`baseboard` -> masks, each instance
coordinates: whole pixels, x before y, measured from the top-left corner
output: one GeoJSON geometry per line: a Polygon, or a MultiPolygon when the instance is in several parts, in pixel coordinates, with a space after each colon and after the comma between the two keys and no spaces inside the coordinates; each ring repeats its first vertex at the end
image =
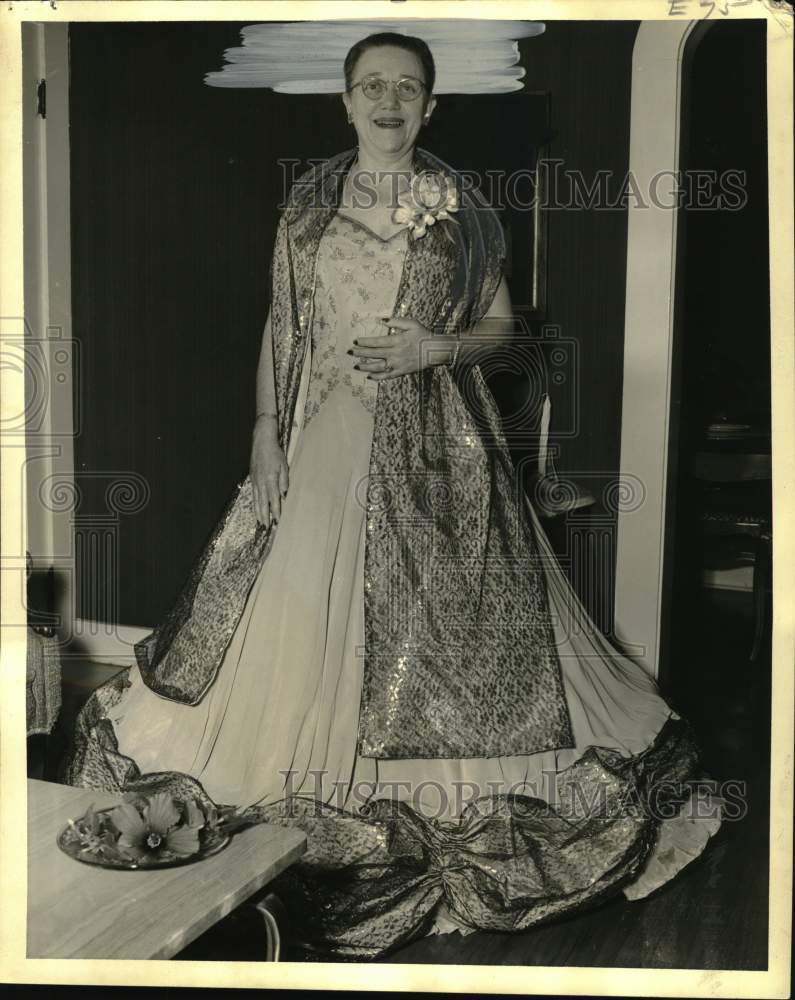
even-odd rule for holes
{"type": "Polygon", "coordinates": [[[116,624],[77,618],[73,622],[72,634],[64,650],[65,655],[72,657],[77,656],[95,662],[121,666],[135,665],[136,660],[133,646],[152,632],[152,628],[116,624]]]}

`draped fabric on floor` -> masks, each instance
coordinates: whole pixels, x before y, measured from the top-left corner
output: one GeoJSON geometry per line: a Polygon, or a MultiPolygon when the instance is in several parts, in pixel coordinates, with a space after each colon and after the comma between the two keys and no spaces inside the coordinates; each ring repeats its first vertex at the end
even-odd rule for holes
{"type": "MultiPolygon", "coordinates": [[[[288,910],[298,946],[308,958],[377,959],[430,930],[441,906],[465,926],[492,931],[520,931],[558,916],[587,910],[623,888],[630,897],[644,895],[643,872],[652,872],[647,892],[664,882],[701,851],[719,823],[715,797],[710,797],[693,732],[685,720],[671,718],[646,752],[628,758],[616,751],[593,748],[558,776],[556,805],[525,795],[492,796],[472,801],[456,821],[425,817],[406,802],[377,799],[359,814],[299,796],[249,811],[251,819],[301,828],[308,835],[308,852],[272,884],[288,910]],[[688,782],[705,791],[687,798],[688,782]]],[[[175,796],[209,802],[200,784],[188,775],[165,772],[141,775],[133,761],[120,755],[107,715],[124,690],[126,679],[122,674],[95,692],[81,715],[68,781],[105,791],[168,791],[175,796]]]]}

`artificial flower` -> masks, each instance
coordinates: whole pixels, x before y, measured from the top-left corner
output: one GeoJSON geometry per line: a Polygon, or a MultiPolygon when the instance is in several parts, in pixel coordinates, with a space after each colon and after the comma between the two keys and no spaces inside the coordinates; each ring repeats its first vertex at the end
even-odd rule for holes
{"type": "Polygon", "coordinates": [[[454,181],[443,174],[426,171],[413,177],[408,191],[398,197],[399,207],[394,210],[392,218],[394,222],[408,225],[413,238],[418,238],[424,235],[428,227],[440,219],[456,222],[450,213],[458,211],[458,196],[454,181]]]}
{"type": "Polygon", "coordinates": [[[204,825],[204,816],[194,802],[185,803],[185,821],[173,799],[165,793],[158,793],[147,799],[141,812],[131,802],[126,802],[114,809],[110,815],[111,820],[120,833],[117,843],[118,848],[129,857],[148,860],[170,855],[187,858],[199,850],[199,831],[204,825]]]}
{"type": "Polygon", "coordinates": [[[109,827],[106,816],[101,813],[96,813],[92,804],[81,819],[68,821],[72,838],[81,845],[81,852],[100,856],[109,860],[115,860],[119,858],[119,852],[116,846],[116,833],[109,827]]]}

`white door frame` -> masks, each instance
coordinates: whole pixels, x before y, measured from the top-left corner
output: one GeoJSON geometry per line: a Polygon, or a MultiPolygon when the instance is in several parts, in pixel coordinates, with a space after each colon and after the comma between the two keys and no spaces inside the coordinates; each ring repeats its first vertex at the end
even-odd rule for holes
{"type": "Polygon", "coordinates": [[[27,529],[25,544],[36,568],[54,567],[56,579],[56,613],[59,618],[60,656],[126,665],[134,662],[133,644],[152,630],[81,619],[76,616],[77,573],[78,546],[76,540],[75,512],[80,500],[80,478],[75,468],[74,439],[79,430],[79,409],[74,411],[75,383],[79,386],[81,362],[79,347],[72,336],[69,112],[69,62],[68,23],[59,22],[22,22],[23,75],[24,275],[24,329],[20,320],[20,338],[24,338],[30,404],[27,409],[25,481],[27,529]],[[36,90],[41,80],[46,80],[45,117],[40,116],[36,90]]]}
{"type": "Polygon", "coordinates": [[[68,24],[59,23],[22,22],[23,77],[23,146],[24,315],[25,373],[28,390],[25,478],[27,528],[26,547],[37,570],[54,566],[59,597],[55,611],[61,617],[60,635],[67,636],[72,633],[74,564],[72,519],[74,504],[74,448],[73,381],[80,372],[72,341],[68,89],[68,24]],[[36,91],[41,80],[46,80],[45,118],[40,114],[36,91]]]}
{"type": "Polygon", "coordinates": [[[629,201],[620,472],[625,487],[624,508],[618,514],[615,599],[615,635],[620,645],[655,677],[659,676],[663,599],[663,571],[670,429],[676,264],[677,211],[670,207],[656,207],[649,203],[648,192],[655,189],[653,179],[667,172],[655,186],[661,203],[676,205],[676,175],[679,168],[682,67],[685,45],[697,21],[642,22],[633,49],[629,170],[646,205],[629,201]]]}

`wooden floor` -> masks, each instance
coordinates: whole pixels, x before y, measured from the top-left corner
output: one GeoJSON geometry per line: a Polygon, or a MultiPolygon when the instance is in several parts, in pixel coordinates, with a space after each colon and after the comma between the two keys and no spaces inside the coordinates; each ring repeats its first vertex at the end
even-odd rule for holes
{"type": "MultiPolygon", "coordinates": [[[[420,939],[391,956],[388,962],[424,964],[585,966],[700,969],[765,970],[767,963],[767,898],[769,779],[769,645],[754,668],[748,665],[751,623],[742,606],[719,602],[708,606],[700,636],[693,635],[686,672],[669,696],[675,708],[695,725],[712,778],[744,782],[748,813],[739,821],[725,822],[705,853],[647,899],[629,902],[622,894],[589,913],[516,934],[474,933],[463,937],[457,933],[420,939]]],[[[256,960],[261,946],[261,928],[247,923],[249,917],[234,915],[190,949],[190,960],[256,960]]],[[[51,739],[43,769],[51,780],[57,780],[55,757],[68,736],[69,720],[93,687],[119,669],[77,663],[65,667],[64,721],[51,739]]],[[[282,960],[295,959],[287,949],[282,960]]],[[[32,771],[43,766],[32,759],[32,771]]]]}

